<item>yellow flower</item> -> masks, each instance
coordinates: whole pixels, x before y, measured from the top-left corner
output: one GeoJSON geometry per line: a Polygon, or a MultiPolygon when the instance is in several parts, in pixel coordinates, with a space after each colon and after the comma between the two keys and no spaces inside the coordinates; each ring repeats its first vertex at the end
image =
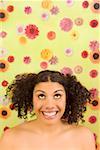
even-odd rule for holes
{"type": "Polygon", "coordinates": [[[43,0],[41,4],[44,9],[51,9],[52,7],[52,1],[50,0],[43,0]]]}
{"type": "Polygon", "coordinates": [[[70,35],[73,40],[77,40],[79,37],[79,33],[76,31],[72,31],[70,35]]]}
{"type": "Polygon", "coordinates": [[[44,60],[50,60],[53,54],[52,53],[49,49],[44,49],[43,51],[42,49],[41,56],[44,60]]]}

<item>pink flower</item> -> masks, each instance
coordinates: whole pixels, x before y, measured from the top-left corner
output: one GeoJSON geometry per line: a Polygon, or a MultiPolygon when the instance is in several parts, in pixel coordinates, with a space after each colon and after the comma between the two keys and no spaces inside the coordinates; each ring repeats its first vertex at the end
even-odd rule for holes
{"type": "Polygon", "coordinates": [[[25,64],[29,64],[31,61],[31,60],[30,56],[25,56],[23,60],[25,64]]]}
{"type": "Polygon", "coordinates": [[[70,31],[72,29],[73,25],[73,23],[71,19],[69,18],[63,18],[60,22],[61,31],[62,30],[66,32],[70,31]]]}
{"type": "Polygon", "coordinates": [[[95,40],[94,41],[90,41],[90,42],[89,46],[91,50],[98,50],[99,48],[99,42],[95,40]]]}
{"type": "Polygon", "coordinates": [[[26,36],[31,39],[35,39],[36,37],[37,35],[38,37],[39,32],[38,27],[36,25],[32,24],[31,24],[27,26],[26,25],[25,32],[26,36]]]}
{"type": "Polygon", "coordinates": [[[59,8],[57,6],[53,6],[50,10],[51,14],[54,15],[58,14],[59,12],[59,8]]]}
{"type": "Polygon", "coordinates": [[[61,71],[61,73],[65,74],[63,75],[69,74],[73,74],[73,73],[72,69],[68,67],[64,67],[61,71]]]}
{"type": "Polygon", "coordinates": [[[57,64],[58,60],[59,59],[55,56],[52,56],[52,57],[49,61],[50,64],[53,65],[57,64]]]}
{"type": "Polygon", "coordinates": [[[96,88],[93,88],[89,90],[91,98],[93,98],[93,99],[97,97],[99,92],[98,91],[96,88]]]}
{"type": "Polygon", "coordinates": [[[32,8],[30,6],[26,6],[28,7],[25,7],[24,11],[27,15],[28,14],[32,13],[32,8]]]}
{"type": "Polygon", "coordinates": [[[0,32],[0,36],[1,38],[5,38],[7,34],[5,31],[1,31],[3,32],[0,32]]]}

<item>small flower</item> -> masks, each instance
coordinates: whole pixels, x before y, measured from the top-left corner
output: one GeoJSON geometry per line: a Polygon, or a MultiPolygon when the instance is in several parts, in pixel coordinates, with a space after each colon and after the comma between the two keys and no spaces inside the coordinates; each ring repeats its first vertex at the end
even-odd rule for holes
{"type": "Polygon", "coordinates": [[[90,52],[90,57],[89,58],[91,62],[95,64],[100,63],[100,51],[96,50],[94,50],[90,52]]]}
{"type": "Polygon", "coordinates": [[[25,56],[23,60],[23,61],[25,64],[29,64],[31,61],[31,60],[30,56],[25,56]]]}
{"type": "Polygon", "coordinates": [[[53,31],[49,31],[47,34],[47,38],[50,40],[54,40],[56,37],[56,33],[53,31]]]}
{"type": "Polygon", "coordinates": [[[14,63],[14,58],[15,60],[14,56],[8,56],[8,62],[12,63],[13,61],[14,63]]]}
{"type": "Polygon", "coordinates": [[[74,2],[73,0],[66,0],[67,6],[72,6],[74,2]]]}
{"type": "Polygon", "coordinates": [[[96,13],[100,13],[100,1],[98,0],[96,0],[92,2],[90,6],[90,8],[92,11],[92,12],[96,13]]]}
{"type": "Polygon", "coordinates": [[[25,27],[22,25],[18,25],[17,28],[17,34],[21,35],[19,34],[25,34],[25,27]]]}
{"type": "Polygon", "coordinates": [[[37,26],[33,24],[28,24],[30,25],[26,26],[25,31],[26,36],[31,39],[35,39],[39,34],[39,31],[37,26]]]}
{"type": "Polygon", "coordinates": [[[75,73],[78,74],[82,73],[83,69],[82,66],[78,65],[74,68],[75,73]]]}
{"type": "Polygon", "coordinates": [[[92,99],[96,99],[94,98],[98,97],[99,92],[98,89],[94,88],[93,88],[89,90],[90,94],[90,96],[92,99]]]}
{"type": "Polygon", "coordinates": [[[90,77],[95,78],[98,76],[98,71],[94,69],[89,72],[90,76],[90,77]]]}
{"type": "Polygon", "coordinates": [[[47,9],[51,9],[52,5],[52,1],[50,0],[42,0],[42,4],[41,2],[42,8],[47,9]]]}
{"type": "Polygon", "coordinates": [[[93,115],[89,117],[88,121],[92,124],[96,122],[97,120],[96,116],[93,115]]]}
{"type": "Polygon", "coordinates": [[[9,65],[7,61],[3,60],[0,60],[0,72],[4,72],[8,70],[9,65]]]}
{"type": "Polygon", "coordinates": [[[54,15],[58,14],[59,12],[59,8],[57,6],[53,6],[50,10],[51,14],[54,15]]]}
{"type": "Polygon", "coordinates": [[[66,32],[70,31],[72,29],[73,25],[73,23],[71,19],[69,18],[63,18],[60,22],[60,26],[61,30],[65,31],[66,32]]]}
{"type": "Polygon", "coordinates": [[[40,63],[40,67],[43,69],[47,69],[48,65],[48,63],[43,61],[43,62],[40,63]]]}
{"type": "Polygon", "coordinates": [[[76,25],[79,26],[81,26],[83,23],[83,19],[78,17],[79,18],[77,18],[74,20],[76,25]]]}
{"type": "Polygon", "coordinates": [[[73,74],[73,73],[72,69],[68,67],[65,67],[61,69],[61,73],[63,73],[65,75],[69,74],[73,74]]]}
{"type": "Polygon", "coordinates": [[[49,18],[49,14],[47,13],[42,13],[41,17],[43,20],[47,20],[49,18]]]}
{"type": "Polygon", "coordinates": [[[8,13],[9,12],[13,12],[14,10],[14,6],[13,5],[9,5],[7,8],[8,13]]]}
{"type": "Polygon", "coordinates": [[[92,28],[96,28],[98,26],[98,22],[95,18],[95,20],[91,20],[89,24],[92,28]]]}
{"type": "Polygon", "coordinates": [[[24,8],[24,12],[27,14],[33,13],[32,12],[32,8],[29,6],[28,6],[24,8]]]}
{"type": "Polygon", "coordinates": [[[8,19],[8,15],[7,11],[3,10],[5,9],[0,9],[0,21],[4,22],[5,21],[8,19]]]}
{"type": "Polygon", "coordinates": [[[71,56],[73,51],[71,48],[66,48],[65,53],[67,56],[71,56]]]}
{"type": "Polygon", "coordinates": [[[6,119],[10,117],[11,116],[11,112],[10,109],[5,106],[4,106],[0,108],[0,116],[2,119],[6,119]]]}
{"type": "Polygon", "coordinates": [[[98,50],[99,48],[99,42],[97,40],[93,40],[92,42],[91,40],[89,46],[91,50],[98,50]]]}
{"type": "Polygon", "coordinates": [[[43,49],[41,53],[41,55],[42,59],[46,60],[50,60],[52,57],[52,51],[48,49],[43,49]]]}
{"type": "Polygon", "coordinates": [[[5,38],[7,34],[5,31],[1,31],[3,32],[0,32],[0,36],[1,38],[5,38]]]}
{"type": "Polygon", "coordinates": [[[84,52],[83,50],[81,54],[82,58],[87,58],[88,57],[88,53],[85,49],[84,52]]]}
{"type": "Polygon", "coordinates": [[[89,2],[87,1],[83,1],[82,4],[83,8],[88,8],[89,4],[89,2]]]}
{"type": "Polygon", "coordinates": [[[7,50],[4,48],[0,48],[0,57],[3,57],[7,55],[7,50]]]}
{"type": "Polygon", "coordinates": [[[52,57],[49,61],[50,64],[53,65],[57,64],[58,62],[58,60],[57,56],[52,56],[52,57]]]}
{"type": "Polygon", "coordinates": [[[72,36],[70,37],[74,40],[77,40],[79,37],[79,33],[76,31],[72,31],[70,35],[72,36]]]}

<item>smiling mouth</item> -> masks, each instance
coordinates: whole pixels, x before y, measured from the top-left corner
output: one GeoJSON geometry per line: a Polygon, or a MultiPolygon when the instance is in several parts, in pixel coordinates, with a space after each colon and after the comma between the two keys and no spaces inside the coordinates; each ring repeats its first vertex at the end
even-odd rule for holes
{"type": "Polygon", "coordinates": [[[47,119],[54,119],[56,116],[58,112],[59,111],[52,111],[50,112],[42,111],[43,116],[47,119]]]}

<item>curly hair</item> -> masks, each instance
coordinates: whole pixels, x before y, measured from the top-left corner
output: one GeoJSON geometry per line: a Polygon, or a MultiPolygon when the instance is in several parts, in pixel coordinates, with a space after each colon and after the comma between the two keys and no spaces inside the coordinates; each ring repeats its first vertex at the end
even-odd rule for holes
{"type": "Polygon", "coordinates": [[[33,116],[34,114],[34,113],[32,114],[32,113],[34,109],[33,98],[33,93],[35,85],[41,82],[46,82],[50,81],[53,82],[57,82],[63,86],[65,90],[67,96],[66,105],[65,111],[61,119],[69,124],[76,123],[74,124],[78,124],[81,119],[82,122],[86,121],[82,118],[84,117],[83,114],[86,110],[86,103],[91,101],[90,98],[90,93],[77,79],[75,75],[66,74],[65,76],[64,74],[57,71],[45,70],[36,74],[34,73],[25,73],[16,75],[15,78],[9,86],[7,87],[6,92],[6,97],[10,97],[12,103],[14,107],[14,109],[18,111],[18,117],[21,118],[27,118],[27,115],[29,111],[33,116]]]}

